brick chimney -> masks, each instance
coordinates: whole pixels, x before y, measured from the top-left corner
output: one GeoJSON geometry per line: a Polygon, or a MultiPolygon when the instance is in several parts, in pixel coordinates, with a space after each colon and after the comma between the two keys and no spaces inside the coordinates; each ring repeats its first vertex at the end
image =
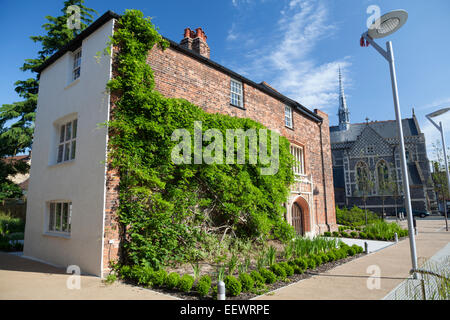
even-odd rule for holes
{"type": "Polygon", "coordinates": [[[185,48],[193,51],[209,59],[210,55],[210,49],[206,41],[207,37],[202,28],[198,28],[194,31],[187,27],[184,31],[184,38],[181,40],[180,45],[185,48]]]}

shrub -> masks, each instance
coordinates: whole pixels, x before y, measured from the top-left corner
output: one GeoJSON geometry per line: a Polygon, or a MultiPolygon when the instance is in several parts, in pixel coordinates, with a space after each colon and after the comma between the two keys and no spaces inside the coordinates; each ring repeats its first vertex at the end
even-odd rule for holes
{"type": "Polygon", "coordinates": [[[265,283],[265,279],[258,271],[254,270],[250,273],[250,275],[254,281],[254,283],[256,286],[261,285],[265,283]]]}
{"type": "Polygon", "coordinates": [[[161,287],[165,282],[167,276],[167,272],[165,270],[161,269],[160,270],[153,272],[150,278],[150,281],[153,286],[161,287]]]}
{"type": "Polygon", "coordinates": [[[253,279],[249,274],[245,273],[241,273],[239,276],[239,280],[241,284],[243,293],[244,292],[249,292],[253,287],[255,282],[253,279]]]}
{"type": "Polygon", "coordinates": [[[294,265],[293,268],[295,274],[303,274],[305,270],[306,269],[303,269],[300,267],[296,265],[294,265]]]}
{"type": "Polygon", "coordinates": [[[363,239],[367,239],[367,234],[364,232],[360,232],[359,234],[359,238],[363,239]]]}
{"type": "Polygon", "coordinates": [[[275,282],[276,280],[276,275],[271,271],[267,269],[263,268],[259,269],[259,272],[264,279],[265,279],[265,283],[266,283],[270,284],[275,282]]]}
{"type": "Polygon", "coordinates": [[[325,231],[323,235],[326,237],[331,237],[331,232],[326,231],[326,233],[325,231]]]}
{"type": "Polygon", "coordinates": [[[367,234],[367,238],[373,240],[375,240],[375,235],[373,233],[369,232],[367,234]]]}
{"type": "Polygon", "coordinates": [[[178,283],[178,287],[181,291],[185,292],[189,292],[191,289],[193,285],[194,281],[194,279],[191,275],[185,274],[180,279],[178,283]]]}
{"type": "Polygon", "coordinates": [[[311,255],[311,257],[309,257],[315,261],[315,265],[318,266],[320,266],[323,262],[321,256],[318,254],[314,255],[311,255]]]}
{"type": "Polygon", "coordinates": [[[340,232],[346,231],[345,230],[344,226],[339,226],[338,229],[339,233],[340,232]]]}
{"type": "Polygon", "coordinates": [[[303,258],[299,257],[294,260],[295,265],[296,265],[303,270],[303,271],[307,269],[308,267],[307,261],[303,258]]]}
{"type": "Polygon", "coordinates": [[[354,231],[353,230],[350,234],[350,235],[352,238],[356,238],[358,235],[358,233],[354,231]]]}
{"type": "Polygon", "coordinates": [[[334,252],[332,251],[330,251],[326,253],[329,262],[335,261],[337,258],[334,252]]]}
{"type": "Polygon", "coordinates": [[[333,233],[333,237],[339,237],[339,232],[334,231],[333,233]]]}
{"type": "Polygon", "coordinates": [[[315,259],[314,259],[310,257],[311,258],[307,258],[306,260],[308,267],[308,269],[312,269],[311,270],[316,268],[316,263],[315,259]]]}
{"type": "Polygon", "coordinates": [[[226,292],[231,296],[237,296],[241,293],[242,289],[242,285],[241,285],[240,281],[233,276],[226,276],[225,279],[226,292]]]}
{"type": "Polygon", "coordinates": [[[116,274],[111,273],[111,274],[108,275],[105,280],[105,283],[110,284],[114,283],[117,279],[117,278],[116,274]]]}
{"type": "Polygon", "coordinates": [[[132,268],[130,273],[131,279],[135,280],[138,284],[145,285],[152,285],[151,281],[154,271],[151,267],[147,266],[143,266],[135,265],[132,268]]]}
{"type": "Polygon", "coordinates": [[[356,250],[352,247],[351,247],[347,250],[347,254],[350,256],[354,256],[356,254],[356,250]]]}
{"type": "Polygon", "coordinates": [[[339,233],[341,234],[340,235],[345,238],[348,238],[349,236],[349,234],[347,232],[343,231],[339,233]]]}
{"type": "Polygon", "coordinates": [[[322,263],[326,263],[329,262],[329,257],[323,252],[322,252],[318,254],[320,257],[322,261],[322,263]]]}
{"type": "Polygon", "coordinates": [[[210,276],[206,275],[203,275],[199,280],[197,284],[196,289],[200,296],[202,297],[206,296],[209,292],[211,287],[211,280],[210,276]]]}
{"type": "Polygon", "coordinates": [[[356,254],[362,253],[364,250],[362,247],[355,244],[353,245],[352,246],[352,247],[355,251],[356,254]]]}
{"type": "Polygon", "coordinates": [[[178,284],[180,280],[180,276],[178,273],[174,272],[171,272],[166,278],[165,285],[170,289],[171,289],[175,288],[178,284]]]}
{"type": "Polygon", "coordinates": [[[282,279],[286,278],[286,272],[284,268],[278,263],[271,265],[270,269],[277,277],[282,279]]]}
{"type": "Polygon", "coordinates": [[[294,268],[286,262],[280,262],[279,265],[283,267],[286,273],[286,276],[292,276],[294,273],[294,268]]]}

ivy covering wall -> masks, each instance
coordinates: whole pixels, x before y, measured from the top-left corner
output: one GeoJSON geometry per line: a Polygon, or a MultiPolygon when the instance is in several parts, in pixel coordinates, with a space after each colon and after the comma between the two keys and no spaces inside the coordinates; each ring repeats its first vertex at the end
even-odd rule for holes
{"type": "Polygon", "coordinates": [[[118,216],[124,232],[121,264],[149,264],[154,267],[174,262],[186,261],[196,259],[195,250],[201,250],[203,239],[214,236],[219,240],[226,233],[237,237],[263,240],[268,238],[289,239],[294,235],[293,228],[283,219],[286,211],[284,205],[289,195],[289,187],[293,182],[293,159],[289,151],[289,141],[280,136],[279,147],[279,171],[274,175],[261,175],[262,164],[185,164],[175,165],[171,159],[171,151],[178,142],[170,139],[174,130],[184,128],[194,135],[194,121],[202,121],[202,131],[212,128],[220,130],[225,138],[226,129],[265,129],[263,125],[249,119],[209,113],[183,99],[166,98],[156,91],[152,70],[146,62],[148,51],[157,46],[165,50],[169,45],[156,30],[149,18],[144,18],[140,11],[128,10],[120,19],[111,42],[115,49],[114,60],[117,74],[108,84],[109,91],[118,98],[113,109],[112,120],[108,123],[110,134],[109,144],[111,165],[120,172],[120,188],[118,216]]]}

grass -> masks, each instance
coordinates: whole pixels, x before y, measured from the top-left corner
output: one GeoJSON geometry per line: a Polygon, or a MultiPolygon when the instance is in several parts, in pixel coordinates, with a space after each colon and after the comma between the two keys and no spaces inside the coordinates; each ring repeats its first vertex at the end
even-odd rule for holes
{"type": "Polygon", "coordinates": [[[395,233],[397,233],[399,237],[403,235],[405,231],[396,223],[394,222],[390,223],[383,221],[378,221],[369,225],[364,228],[364,233],[368,234],[372,234],[377,240],[390,240],[394,239],[395,235],[395,233]]]}
{"type": "Polygon", "coordinates": [[[298,237],[293,240],[294,253],[295,257],[301,257],[312,254],[317,254],[322,252],[326,252],[337,247],[340,241],[336,239],[329,239],[322,237],[316,237],[312,239],[300,237],[298,237]]]}

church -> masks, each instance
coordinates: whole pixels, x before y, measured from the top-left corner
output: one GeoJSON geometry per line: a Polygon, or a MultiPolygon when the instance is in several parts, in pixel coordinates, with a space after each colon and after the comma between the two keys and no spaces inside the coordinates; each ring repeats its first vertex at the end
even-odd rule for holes
{"type": "MultiPolygon", "coordinates": [[[[351,207],[355,205],[381,214],[383,212],[387,215],[395,215],[398,209],[404,207],[402,176],[400,160],[400,150],[396,120],[376,121],[368,121],[354,124],[350,123],[349,112],[343,87],[341,71],[339,69],[339,125],[330,127],[330,131],[335,197],[336,205],[340,207],[351,207]]],[[[429,162],[426,151],[425,136],[421,131],[413,109],[411,118],[402,119],[409,179],[412,209],[432,213],[437,207],[429,162]]]]}

